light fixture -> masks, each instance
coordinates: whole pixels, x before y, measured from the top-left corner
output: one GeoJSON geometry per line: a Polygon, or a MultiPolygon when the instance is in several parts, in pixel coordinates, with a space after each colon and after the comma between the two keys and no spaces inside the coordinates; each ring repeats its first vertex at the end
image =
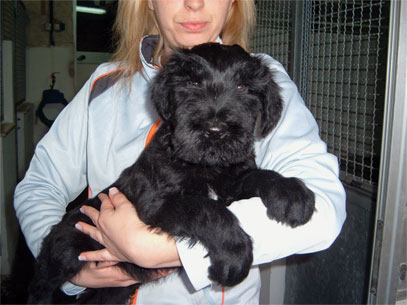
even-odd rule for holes
{"type": "Polygon", "coordinates": [[[97,8],[81,6],[76,6],[76,11],[78,12],[92,14],[96,14],[101,15],[106,14],[106,10],[101,8],[97,8]]]}

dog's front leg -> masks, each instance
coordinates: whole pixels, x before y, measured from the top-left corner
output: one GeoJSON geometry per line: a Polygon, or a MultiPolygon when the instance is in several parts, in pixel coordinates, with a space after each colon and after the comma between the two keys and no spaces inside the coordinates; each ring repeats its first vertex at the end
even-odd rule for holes
{"type": "Polygon", "coordinates": [[[206,247],[211,261],[211,265],[209,269],[209,275],[211,279],[224,286],[232,286],[238,284],[247,277],[253,259],[252,248],[252,243],[250,237],[242,230],[236,217],[227,209],[223,203],[205,197],[197,196],[174,196],[165,200],[165,202],[156,214],[153,220],[148,222],[151,226],[159,228],[173,236],[179,238],[189,238],[191,245],[199,242],[206,247]]]}
{"type": "Polygon", "coordinates": [[[235,193],[236,199],[242,199],[254,197],[260,197],[267,208],[267,213],[270,218],[289,225],[293,227],[304,224],[309,221],[314,211],[315,201],[314,193],[299,179],[294,177],[287,178],[274,171],[257,169],[252,169],[242,176],[235,184],[235,193]]]}

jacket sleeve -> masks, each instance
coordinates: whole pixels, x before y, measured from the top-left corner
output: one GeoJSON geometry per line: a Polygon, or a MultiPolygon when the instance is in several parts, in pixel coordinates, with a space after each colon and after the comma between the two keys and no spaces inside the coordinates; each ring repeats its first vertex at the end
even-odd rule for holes
{"type": "Polygon", "coordinates": [[[52,226],[60,221],[66,212],[66,206],[76,198],[87,185],[86,172],[86,154],[88,107],[88,100],[90,85],[89,80],[76,96],[64,109],[59,115],[48,132],[37,145],[32,160],[23,180],[17,185],[14,196],[14,205],[19,223],[29,248],[35,257],[38,256],[43,238],[48,234],[52,226]]]}
{"type": "MultiPolygon", "coordinates": [[[[281,120],[273,132],[263,140],[256,142],[256,162],[260,168],[274,170],[286,177],[299,177],[315,193],[316,201],[316,210],[308,224],[293,228],[269,219],[266,214],[266,208],[259,197],[235,202],[228,207],[239,220],[242,227],[252,238],[254,249],[254,265],[270,262],[297,253],[308,253],[324,250],[330,246],[339,234],[346,217],[345,202],[345,191],[338,177],[339,173],[337,158],[327,152],[326,144],[320,139],[318,127],[314,118],[305,105],[295,85],[290,79],[281,64],[265,54],[263,59],[268,63],[281,90],[281,94],[284,101],[284,108],[281,120]]],[[[207,271],[211,261],[206,257],[207,251],[200,244],[190,249],[186,242],[178,242],[177,247],[183,265],[195,289],[201,289],[211,283],[207,276],[207,271]]]]}

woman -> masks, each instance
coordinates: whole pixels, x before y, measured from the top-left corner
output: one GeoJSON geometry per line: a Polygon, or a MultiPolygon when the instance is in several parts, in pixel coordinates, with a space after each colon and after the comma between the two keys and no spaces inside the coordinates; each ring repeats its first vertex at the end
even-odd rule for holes
{"type": "MultiPolygon", "coordinates": [[[[25,178],[17,187],[15,195],[15,209],[28,244],[34,255],[38,254],[41,242],[51,226],[59,221],[65,212],[65,207],[88,185],[93,196],[116,179],[122,170],[133,163],[142,150],[158,117],[146,99],[146,89],[149,81],[176,48],[193,46],[200,43],[216,41],[226,44],[238,43],[247,49],[249,36],[254,20],[254,2],[250,0],[124,0],[119,3],[116,29],[120,37],[114,62],[100,66],[73,100],[60,115],[49,132],[40,142],[25,178]]],[[[338,166],[336,158],[326,152],[326,146],[319,138],[316,122],[305,106],[296,88],[280,64],[268,56],[262,55],[273,71],[285,104],[281,121],[272,134],[256,143],[257,162],[260,167],[279,171],[282,175],[300,177],[316,195],[316,210],[310,222],[303,226],[293,229],[268,219],[264,206],[258,197],[233,203],[229,208],[240,221],[243,229],[254,239],[254,264],[246,280],[236,286],[224,289],[208,279],[207,272],[209,261],[206,250],[199,244],[190,249],[187,242],[175,241],[173,237],[152,232],[138,219],[136,211],[119,190],[112,189],[109,196],[100,196],[103,201],[101,213],[87,206],[82,211],[92,218],[97,227],[78,223],[77,228],[90,235],[107,248],[101,251],[82,253],[79,259],[90,261],[86,267],[62,288],[68,294],[76,294],[89,287],[126,286],[137,282],[114,266],[117,261],[129,261],[150,268],[183,266],[184,272],[170,274],[151,284],[146,284],[138,291],[137,304],[242,304],[255,304],[259,303],[260,278],[258,265],[296,253],[315,252],[329,247],[339,233],[345,218],[345,194],[338,177],[338,166]]]]}

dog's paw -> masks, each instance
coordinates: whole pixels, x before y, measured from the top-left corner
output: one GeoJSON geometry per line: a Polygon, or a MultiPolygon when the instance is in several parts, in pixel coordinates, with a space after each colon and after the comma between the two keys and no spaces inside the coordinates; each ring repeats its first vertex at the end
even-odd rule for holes
{"type": "Polygon", "coordinates": [[[213,280],[224,286],[233,286],[238,284],[246,278],[249,272],[253,259],[253,252],[252,243],[249,236],[242,231],[242,235],[244,234],[239,241],[234,242],[229,239],[221,245],[214,251],[210,251],[209,255],[211,259],[211,265],[209,268],[209,277],[213,280]]]}
{"type": "Polygon", "coordinates": [[[294,178],[283,178],[277,183],[273,185],[265,198],[262,198],[267,207],[267,213],[270,218],[289,225],[293,227],[304,224],[310,220],[315,209],[315,196],[313,192],[305,186],[305,185],[300,179],[294,178]]]}
{"type": "Polygon", "coordinates": [[[252,255],[244,257],[236,257],[228,259],[229,258],[221,258],[214,260],[209,269],[209,277],[216,282],[223,286],[233,286],[238,284],[244,280],[247,276],[249,272],[252,262],[252,255]]]}

